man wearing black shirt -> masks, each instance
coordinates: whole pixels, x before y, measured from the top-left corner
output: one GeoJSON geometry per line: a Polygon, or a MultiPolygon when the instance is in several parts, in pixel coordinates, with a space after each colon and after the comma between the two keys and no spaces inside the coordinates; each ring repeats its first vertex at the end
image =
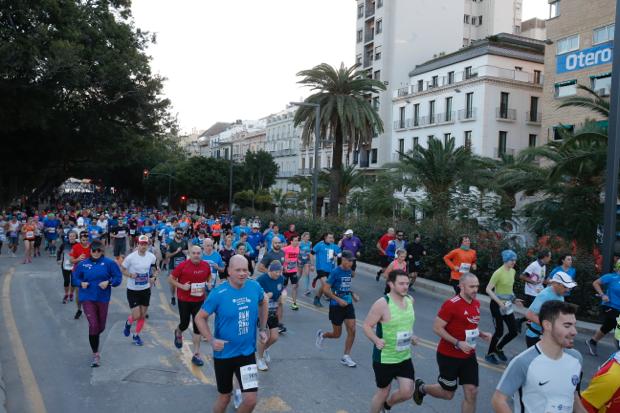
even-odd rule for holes
{"type": "Polygon", "coordinates": [[[413,291],[413,285],[418,275],[422,268],[422,258],[426,255],[426,251],[421,242],[421,238],[419,234],[414,234],[414,241],[406,245],[408,263],[410,282],[410,287],[413,291]]]}

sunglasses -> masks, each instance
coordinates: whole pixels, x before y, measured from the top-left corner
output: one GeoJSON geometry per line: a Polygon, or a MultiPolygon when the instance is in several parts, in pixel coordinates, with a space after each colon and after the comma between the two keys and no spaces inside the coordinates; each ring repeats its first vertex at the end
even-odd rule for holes
{"type": "Polygon", "coordinates": [[[91,253],[102,253],[103,251],[103,250],[98,248],[97,249],[93,249],[92,248],[91,253]]]}

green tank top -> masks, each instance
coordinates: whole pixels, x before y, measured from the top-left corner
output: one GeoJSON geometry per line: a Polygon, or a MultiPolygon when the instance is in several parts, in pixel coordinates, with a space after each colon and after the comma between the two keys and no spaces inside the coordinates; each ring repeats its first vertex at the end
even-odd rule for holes
{"type": "Polygon", "coordinates": [[[400,308],[387,294],[384,298],[386,299],[390,313],[390,321],[386,323],[378,323],[376,327],[376,332],[377,336],[385,341],[385,345],[382,351],[373,346],[373,361],[384,364],[396,364],[411,358],[411,350],[410,346],[412,334],[413,325],[415,321],[415,316],[412,298],[408,296],[404,297],[406,305],[405,309],[400,308]]]}

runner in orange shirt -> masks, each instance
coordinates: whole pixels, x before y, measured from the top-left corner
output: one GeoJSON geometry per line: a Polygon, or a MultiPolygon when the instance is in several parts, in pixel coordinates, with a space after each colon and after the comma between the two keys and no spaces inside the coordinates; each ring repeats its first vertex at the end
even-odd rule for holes
{"type": "Polygon", "coordinates": [[[450,285],[452,285],[456,294],[460,294],[459,282],[461,275],[477,269],[476,264],[477,258],[475,250],[471,249],[471,241],[469,236],[463,235],[460,239],[460,246],[443,257],[444,261],[451,271],[450,280],[450,285]]]}
{"type": "Polygon", "coordinates": [[[32,262],[32,256],[35,240],[35,235],[36,227],[33,218],[29,217],[26,224],[22,227],[21,231],[23,236],[24,244],[25,248],[24,253],[24,259],[23,264],[30,263],[32,262]]]}

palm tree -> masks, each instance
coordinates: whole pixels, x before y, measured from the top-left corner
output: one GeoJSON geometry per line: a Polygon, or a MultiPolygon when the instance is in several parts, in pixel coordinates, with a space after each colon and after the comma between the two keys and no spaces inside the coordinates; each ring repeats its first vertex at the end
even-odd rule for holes
{"type": "MultiPolygon", "coordinates": [[[[364,176],[362,172],[353,165],[347,165],[342,171],[339,191],[340,195],[339,204],[341,207],[345,207],[347,203],[347,198],[351,190],[361,186],[364,176]]],[[[325,168],[321,171],[319,179],[325,187],[330,187],[331,169],[325,168]]]]}
{"type": "Polygon", "coordinates": [[[586,96],[575,95],[570,97],[564,98],[558,108],[575,107],[581,107],[589,109],[598,114],[606,118],[609,118],[610,104],[608,99],[599,95],[594,90],[578,83],[577,88],[586,92],[586,96]]]}
{"type": "MultiPolygon", "coordinates": [[[[313,93],[304,102],[320,105],[320,133],[323,141],[333,141],[332,154],[332,162],[330,184],[330,200],[329,215],[334,216],[338,214],[338,207],[340,195],[344,146],[347,145],[347,156],[355,148],[369,145],[374,133],[383,133],[383,122],[370,102],[369,96],[374,93],[379,93],[387,88],[382,82],[368,78],[364,73],[358,70],[359,65],[355,65],[348,68],[343,64],[338,69],[327,64],[323,63],[311,69],[300,71],[297,75],[304,78],[297,83],[310,87],[313,93]]],[[[314,133],[315,111],[313,107],[300,106],[295,115],[294,122],[295,126],[303,124],[302,139],[305,145],[309,144],[314,133]]]]}

